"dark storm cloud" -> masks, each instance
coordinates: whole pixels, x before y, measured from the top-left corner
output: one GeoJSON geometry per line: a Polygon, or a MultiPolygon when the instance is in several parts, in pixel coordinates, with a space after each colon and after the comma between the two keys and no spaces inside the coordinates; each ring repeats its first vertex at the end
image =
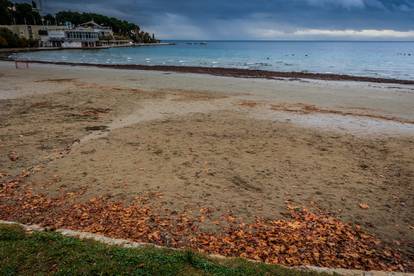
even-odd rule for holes
{"type": "Polygon", "coordinates": [[[96,12],[118,17],[133,21],[164,38],[226,39],[256,39],[335,38],[361,38],[384,39],[390,38],[401,39],[414,39],[414,0],[207,0],[118,0],[114,1],[106,0],[43,0],[45,9],[48,13],[67,9],[81,11],[96,12]]]}

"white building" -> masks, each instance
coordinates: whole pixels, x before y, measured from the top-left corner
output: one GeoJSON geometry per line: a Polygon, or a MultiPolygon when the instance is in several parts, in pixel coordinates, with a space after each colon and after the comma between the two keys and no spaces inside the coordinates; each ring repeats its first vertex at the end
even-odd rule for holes
{"type": "Polygon", "coordinates": [[[98,24],[92,20],[92,21],[87,22],[80,25],[79,28],[81,28],[87,30],[92,30],[98,33],[99,35],[99,39],[104,40],[112,40],[114,37],[113,31],[111,27],[102,26],[98,24]]]}
{"type": "Polygon", "coordinates": [[[67,30],[62,30],[48,31],[45,35],[41,36],[41,47],[51,47],[74,48],[89,48],[98,46],[97,42],[99,41],[99,34],[93,31],[80,29],[65,29],[67,30]]]}

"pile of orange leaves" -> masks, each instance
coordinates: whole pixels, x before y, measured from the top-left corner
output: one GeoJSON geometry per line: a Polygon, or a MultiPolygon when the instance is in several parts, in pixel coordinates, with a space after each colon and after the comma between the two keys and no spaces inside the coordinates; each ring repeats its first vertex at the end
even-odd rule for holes
{"type": "Polygon", "coordinates": [[[314,213],[304,209],[289,208],[291,218],[282,220],[268,220],[257,218],[252,223],[244,223],[236,217],[230,214],[223,215],[221,220],[227,223],[214,233],[202,229],[200,225],[211,217],[212,211],[207,208],[200,209],[197,215],[182,214],[171,211],[169,216],[159,215],[159,209],[152,207],[147,198],[140,197],[127,206],[117,202],[96,198],[84,203],[70,202],[67,194],[54,198],[40,195],[19,186],[19,178],[0,185],[0,219],[32,224],[38,224],[52,228],[64,228],[100,234],[110,237],[119,238],[177,248],[189,248],[208,253],[236,257],[241,257],[271,263],[292,266],[314,265],[315,266],[372,270],[403,271],[413,271],[413,261],[399,252],[384,245],[377,239],[356,226],[344,223],[333,217],[324,214],[314,213]]]}

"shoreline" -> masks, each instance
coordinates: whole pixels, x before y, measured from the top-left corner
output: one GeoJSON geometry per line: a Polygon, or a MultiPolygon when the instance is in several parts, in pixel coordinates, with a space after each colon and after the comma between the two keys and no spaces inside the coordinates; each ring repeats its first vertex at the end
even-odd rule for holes
{"type": "Polygon", "coordinates": [[[181,73],[186,73],[205,74],[217,76],[241,78],[279,79],[308,79],[330,81],[355,81],[360,82],[383,83],[391,84],[414,85],[414,80],[390,79],[347,75],[337,74],[312,73],[296,72],[288,72],[274,71],[258,70],[231,68],[209,67],[185,66],[150,65],[109,64],[104,64],[61,62],[38,61],[32,60],[27,62],[31,63],[76,66],[81,66],[132,70],[159,71],[181,73]]]}
{"type": "MultiPolygon", "coordinates": [[[[299,72],[293,71],[289,72],[247,69],[222,67],[183,66],[171,65],[151,65],[129,64],[98,64],[90,63],[68,62],[51,61],[31,60],[21,60],[25,62],[37,64],[48,64],[72,66],[77,66],[118,69],[131,70],[160,71],[166,72],[185,73],[205,74],[209,75],[226,77],[245,78],[274,79],[306,79],[330,81],[348,81],[365,82],[391,84],[414,85],[414,80],[370,77],[364,76],[356,76],[344,74],[310,73],[312,72],[299,72]]],[[[16,60],[9,57],[10,54],[18,52],[37,51],[44,51],[41,49],[29,49],[31,48],[18,50],[14,49],[9,51],[0,51],[0,60],[14,62],[16,60]]],[[[52,50],[66,50],[60,48],[52,50]]],[[[140,46],[131,46],[134,47],[142,47],[140,46]]],[[[144,45],[147,46],[154,46],[152,45],[144,45]]],[[[93,50],[92,48],[86,50],[93,50]]]]}

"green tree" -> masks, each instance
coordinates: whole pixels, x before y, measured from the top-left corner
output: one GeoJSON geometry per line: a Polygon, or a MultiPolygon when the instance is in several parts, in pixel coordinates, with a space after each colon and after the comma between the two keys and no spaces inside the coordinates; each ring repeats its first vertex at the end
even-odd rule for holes
{"type": "Polygon", "coordinates": [[[47,14],[47,15],[43,17],[44,21],[44,24],[47,25],[56,25],[56,19],[53,15],[49,14],[47,14]]]}
{"type": "Polygon", "coordinates": [[[0,36],[0,48],[6,48],[8,47],[8,43],[6,39],[4,37],[0,36]]]}
{"type": "Polygon", "coordinates": [[[0,37],[3,42],[1,47],[6,48],[6,47],[9,48],[19,47],[19,45],[20,45],[18,36],[8,29],[4,28],[0,28],[0,37]]]}
{"type": "Polygon", "coordinates": [[[16,20],[16,24],[23,24],[40,25],[41,23],[41,18],[38,12],[35,10],[33,8],[30,4],[24,3],[19,3],[14,5],[16,10],[14,14],[16,20]]]}
{"type": "Polygon", "coordinates": [[[6,0],[0,0],[0,25],[7,25],[12,24],[12,17],[11,12],[12,4],[10,1],[6,0]]]}

